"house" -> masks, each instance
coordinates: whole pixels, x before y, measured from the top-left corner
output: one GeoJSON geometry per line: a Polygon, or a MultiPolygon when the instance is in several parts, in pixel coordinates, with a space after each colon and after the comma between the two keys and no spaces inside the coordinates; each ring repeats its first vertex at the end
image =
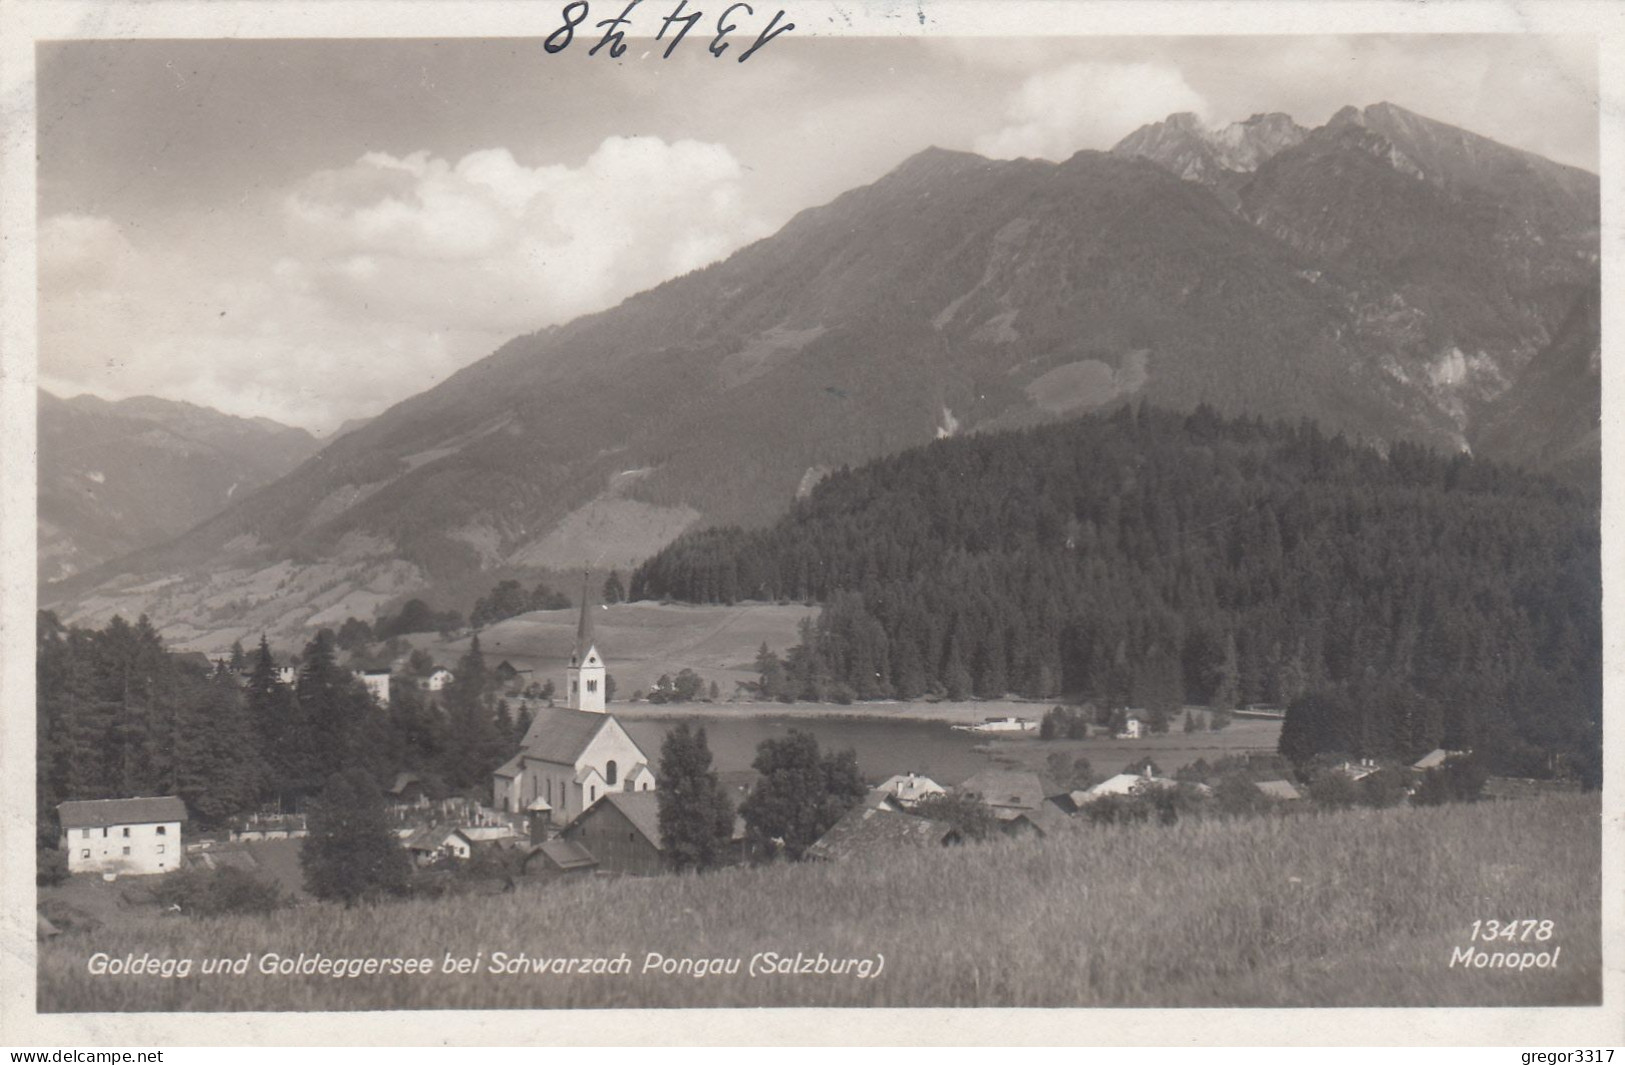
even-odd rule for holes
{"type": "Polygon", "coordinates": [[[391,675],[389,670],[356,670],[354,675],[365,687],[380,707],[388,708],[390,700],[390,681],[391,675]]]}
{"type": "Polygon", "coordinates": [[[1021,811],[1011,818],[1000,823],[1005,834],[1012,836],[1032,835],[1042,838],[1055,835],[1068,830],[1073,826],[1071,811],[1066,808],[1074,806],[1066,795],[1053,798],[1047,798],[1034,809],[1021,811]]]}
{"type": "Polygon", "coordinates": [[[612,790],[571,821],[561,833],[561,838],[581,846],[596,860],[600,871],[624,875],[647,876],[660,874],[666,870],[659,829],[658,796],[652,791],[629,792],[612,790]]]}
{"type": "Polygon", "coordinates": [[[521,867],[525,875],[552,877],[575,873],[591,873],[598,868],[598,861],[592,854],[578,843],[564,838],[556,838],[532,847],[525,855],[521,867]]]}
{"type": "Polygon", "coordinates": [[[452,671],[442,666],[437,666],[424,678],[420,682],[420,686],[424,691],[439,692],[455,682],[455,676],[452,671]]]}
{"type": "Polygon", "coordinates": [[[1109,796],[1126,796],[1147,788],[1175,787],[1176,781],[1163,777],[1153,775],[1149,767],[1143,773],[1120,773],[1082,792],[1071,792],[1072,801],[1080,808],[1099,799],[1109,796]]]}
{"type": "Polygon", "coordinates": [[[532,669],[515,667],[510,661],[505,659],[494,668],[493,674],[498,684],[504,688],[510,690],[520,689],[530,682],[533,673],[532,669]]]}
{"type": "Polygon", "coordinates": [[[1449,760],[1467,756],[1471,751],[1455,751],[1437,748],[1425,755],[1413,764],[1412,768],[1418,771],[1440,768],[1449,760]]]}
{"type": "Polygon", "coordinates": [[[1280,779],[1256,782],[1254,786],[1264,795],[1272,800],[1283,801],[1294,801],[1302,798],[1301,792],[1289,781],[1280,779]]]}
{"type": "Polygon", "coordinates": [[[399,772],[385,793],[391,803],[406,805],[423,805],[428,801],[420,778],[417,774],[410,772],[399,772]]]}
{"type": "Polygon", "coordinates": [[[594,642],[590,597],[584,593],[576,643],[567,672],[567,706],[538,709],[522,741],[519,752],[493,772],[493,796],[498,809],[515,814],[529,811],[538,798],[548,807],[552,826],[568,825],[606,795],[623,792],[651,792],[657,784],[647,756],[605,707],[606,666],[594,642]]]}
{"type": "Polygon", "coordinates": [[[134,875],[162,874],[181,867],[183,853],[182,825],[189,819],[184,803],[177,796],[63,802],[57,808],[62,834],[60,842],[67,855],[69,872],[134,875]]]}
{"type": "Polygon", "coordinates": [[[908,808],[930,795],[946,795],[946,789],[929,778],[911,773],[894,775],[883,782],[874,790],[883,792],[892,797],[901,807],[908,808]]]}
{"type": "Polygon", "coordinates": [[[990,768],[983,770],[960,784],[956,789],[959,794],[976,799],[989,807],[996,818],[1002,821],[1013,820],[1023,812],[1037,809],[1044,799],[1043,787],[1035,772],[990,768]]]}
{"type": "Polygon", "coordinates": [[[860,804],[849,811],[804,852],[807,859],[839,862],[868,859],[894,852],[901,847],[926,847],[950,845],[962,841],[958,829],[951,824],[860,804]]]}
{"type": "Polygon", "coordinates": [[[1380,769],[1375,760],[1367,758],[1358,762],[1346,761],[1335,767],[1333,771],[1337,772],[1356,782],[1374,774],[1380,769]]]}
{"type": "Polygon", "coordinates": [[[405,846],[419,864],[427,864],[443,856],[448,856],[463,860],[470,858],[473,853],[474,843],[467,834],[467,830],[459,826],[438,825],[421,828],[406,840],[405,846]]]}
{"type": "Polygon", "coordinates": [[[205,653],[196,651],[183,652],[179,651],[170,651],[170,657],[175,664],[210,673],[215,672],[216,664],[205,653]]]}
{"type": "Polygon", "coordinates": [[[1115,734],[1115,738],[1120,739],[1133,740],[1142,738],[1148,731],[1146,723],[1137,711],[1130,711],[1125,718],[1122,728],[1115,734]]]}

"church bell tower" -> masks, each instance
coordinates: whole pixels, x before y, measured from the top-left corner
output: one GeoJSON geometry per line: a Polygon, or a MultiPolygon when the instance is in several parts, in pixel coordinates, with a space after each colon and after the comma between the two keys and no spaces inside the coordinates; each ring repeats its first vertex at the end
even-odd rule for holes
{"type": "Polygon", "coordinates": [[[580,617],[576,641],[567,672],[567,705],[570,709],[599,713],[606,713],[606,667],[595,645],[593,629],[593,616],[594,606],[590,592],[590,575],[584,575],[580,617]]]}

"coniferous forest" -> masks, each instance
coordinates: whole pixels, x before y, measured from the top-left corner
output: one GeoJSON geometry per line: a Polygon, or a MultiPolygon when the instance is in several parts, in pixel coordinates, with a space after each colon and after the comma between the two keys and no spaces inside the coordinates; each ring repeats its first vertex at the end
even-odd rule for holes
{"type": "Polygon", "coordinates": [[[1600,509],[1596,495],[1506,467],[1397,442],[1385,452],[1322,433],[1316,426],[1124,406],[1115,413],[1019,431],[946,440],[831,475],[771,528],[712,528],[683,536],[635,571],[630,597],[718,603],[752,599],[817,600],[826,608],[783,661],[764,655],[764,685],[783,698],[1058,697],[1172,714],[1183,703],[1226,706],[1271,702],[1289,707],[1281,751],[1299,763],[1330,755],[1410,758],[1436,747],[1479,752],[1497,772],[1538,777],[1567,769],[1594,783],[1601,771],[1600,509]]]}
{"type": "Polygon", "coordinates": [[[66,626],[48,610],[37,618],[36,805],[41,845],[55,847],[55,805],[63,800],[178,794],[201,826],[216,827],[265,806],[297,809],[338,771],[365,770],[379,786],[387,786],[398,772],[411,769],[434,794],[478,793],[488,786],[491,770],[512,754],[531,719],[497,696],[477,638],[457,663],[457,681],[437,696],[422,692],[410,678],[396,678],[387,708],[380,706],[338,657],[334,633],[323,628],[304,646],[295,684],[284,683],[267,643],[210,669],[168,652],[145,617],[132,624],[116,617],[102,630],[66,626]]]}

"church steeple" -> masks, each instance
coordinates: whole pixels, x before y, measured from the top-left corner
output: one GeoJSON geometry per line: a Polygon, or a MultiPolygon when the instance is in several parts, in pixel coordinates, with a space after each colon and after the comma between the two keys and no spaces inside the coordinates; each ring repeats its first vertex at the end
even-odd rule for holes
{"type": "Polygon", "coordinates": [[[594,644],[593,616],[590,583],[590,574],[584,574],[583,589],[581,599],[581,607],[577,634],[572,656],[572,664],[578,665],[594,644]]]}
{"type": "Polygon", "coordinates": [[[595,644],[593,620],[594,605],[591,594],[590,573],[584,573],[581,609],[576,641],[567,671],[567,706],[572,709],[600,713],[606,712],[605,698],[606,668],[595,644]]]}

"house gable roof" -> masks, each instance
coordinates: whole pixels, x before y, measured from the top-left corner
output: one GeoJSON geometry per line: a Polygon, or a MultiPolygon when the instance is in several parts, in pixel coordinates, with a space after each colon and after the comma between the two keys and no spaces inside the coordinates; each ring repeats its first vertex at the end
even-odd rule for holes
{"type": "Polygon", "coordinates": [[[658,807],[658,793],[653,791],[634,792],[612,791],[607,793],[596,803],[578,816],[572,824],[578,824],[591,817],[599,815],[606,805],[615,809],[657,850],[662,849],[658,807]]]}
{"type": "Polygon", "coordinates": [[[562,870],[593,867],[599,863],[590,851],[577,842],[561,838],[556,838],[543,843],[533,851],[531,855],[539,855],[556,867],[562,870]]]}
{"type": "Polygon", "coordinates": [[[950,841],[956,830],[951,824],[860,804],[852,809],[806,850],[808,858],[836,861],[872,856],[890,852],[900,845],[911,846],[939,845],[950,841]]]}
{"type": "Polygon", "coordinates": [[[113,825],[184,822],[189,818],[183,800],[175,796],[135,798],[62,802],[57,808],[62,829],[109,826],[113,825]]]}
{"type": "Polygon", "coordinates": [[[1255,787],[1264,794],[1272,798],[1284,800],[1295,800],[1301,798],[1299,791],[1291,782],[1282,779],[1256,782],[1255,787]]]}
{"type": "Polygon", "coordinates": [[[958,790],[961,794],[977,796],[988,806],[1020,809],[1036,809],[1044,798],[1042,785],[1037,775],[1028,771],[988,769],[976,774],[959,785],[958,790]]]}

